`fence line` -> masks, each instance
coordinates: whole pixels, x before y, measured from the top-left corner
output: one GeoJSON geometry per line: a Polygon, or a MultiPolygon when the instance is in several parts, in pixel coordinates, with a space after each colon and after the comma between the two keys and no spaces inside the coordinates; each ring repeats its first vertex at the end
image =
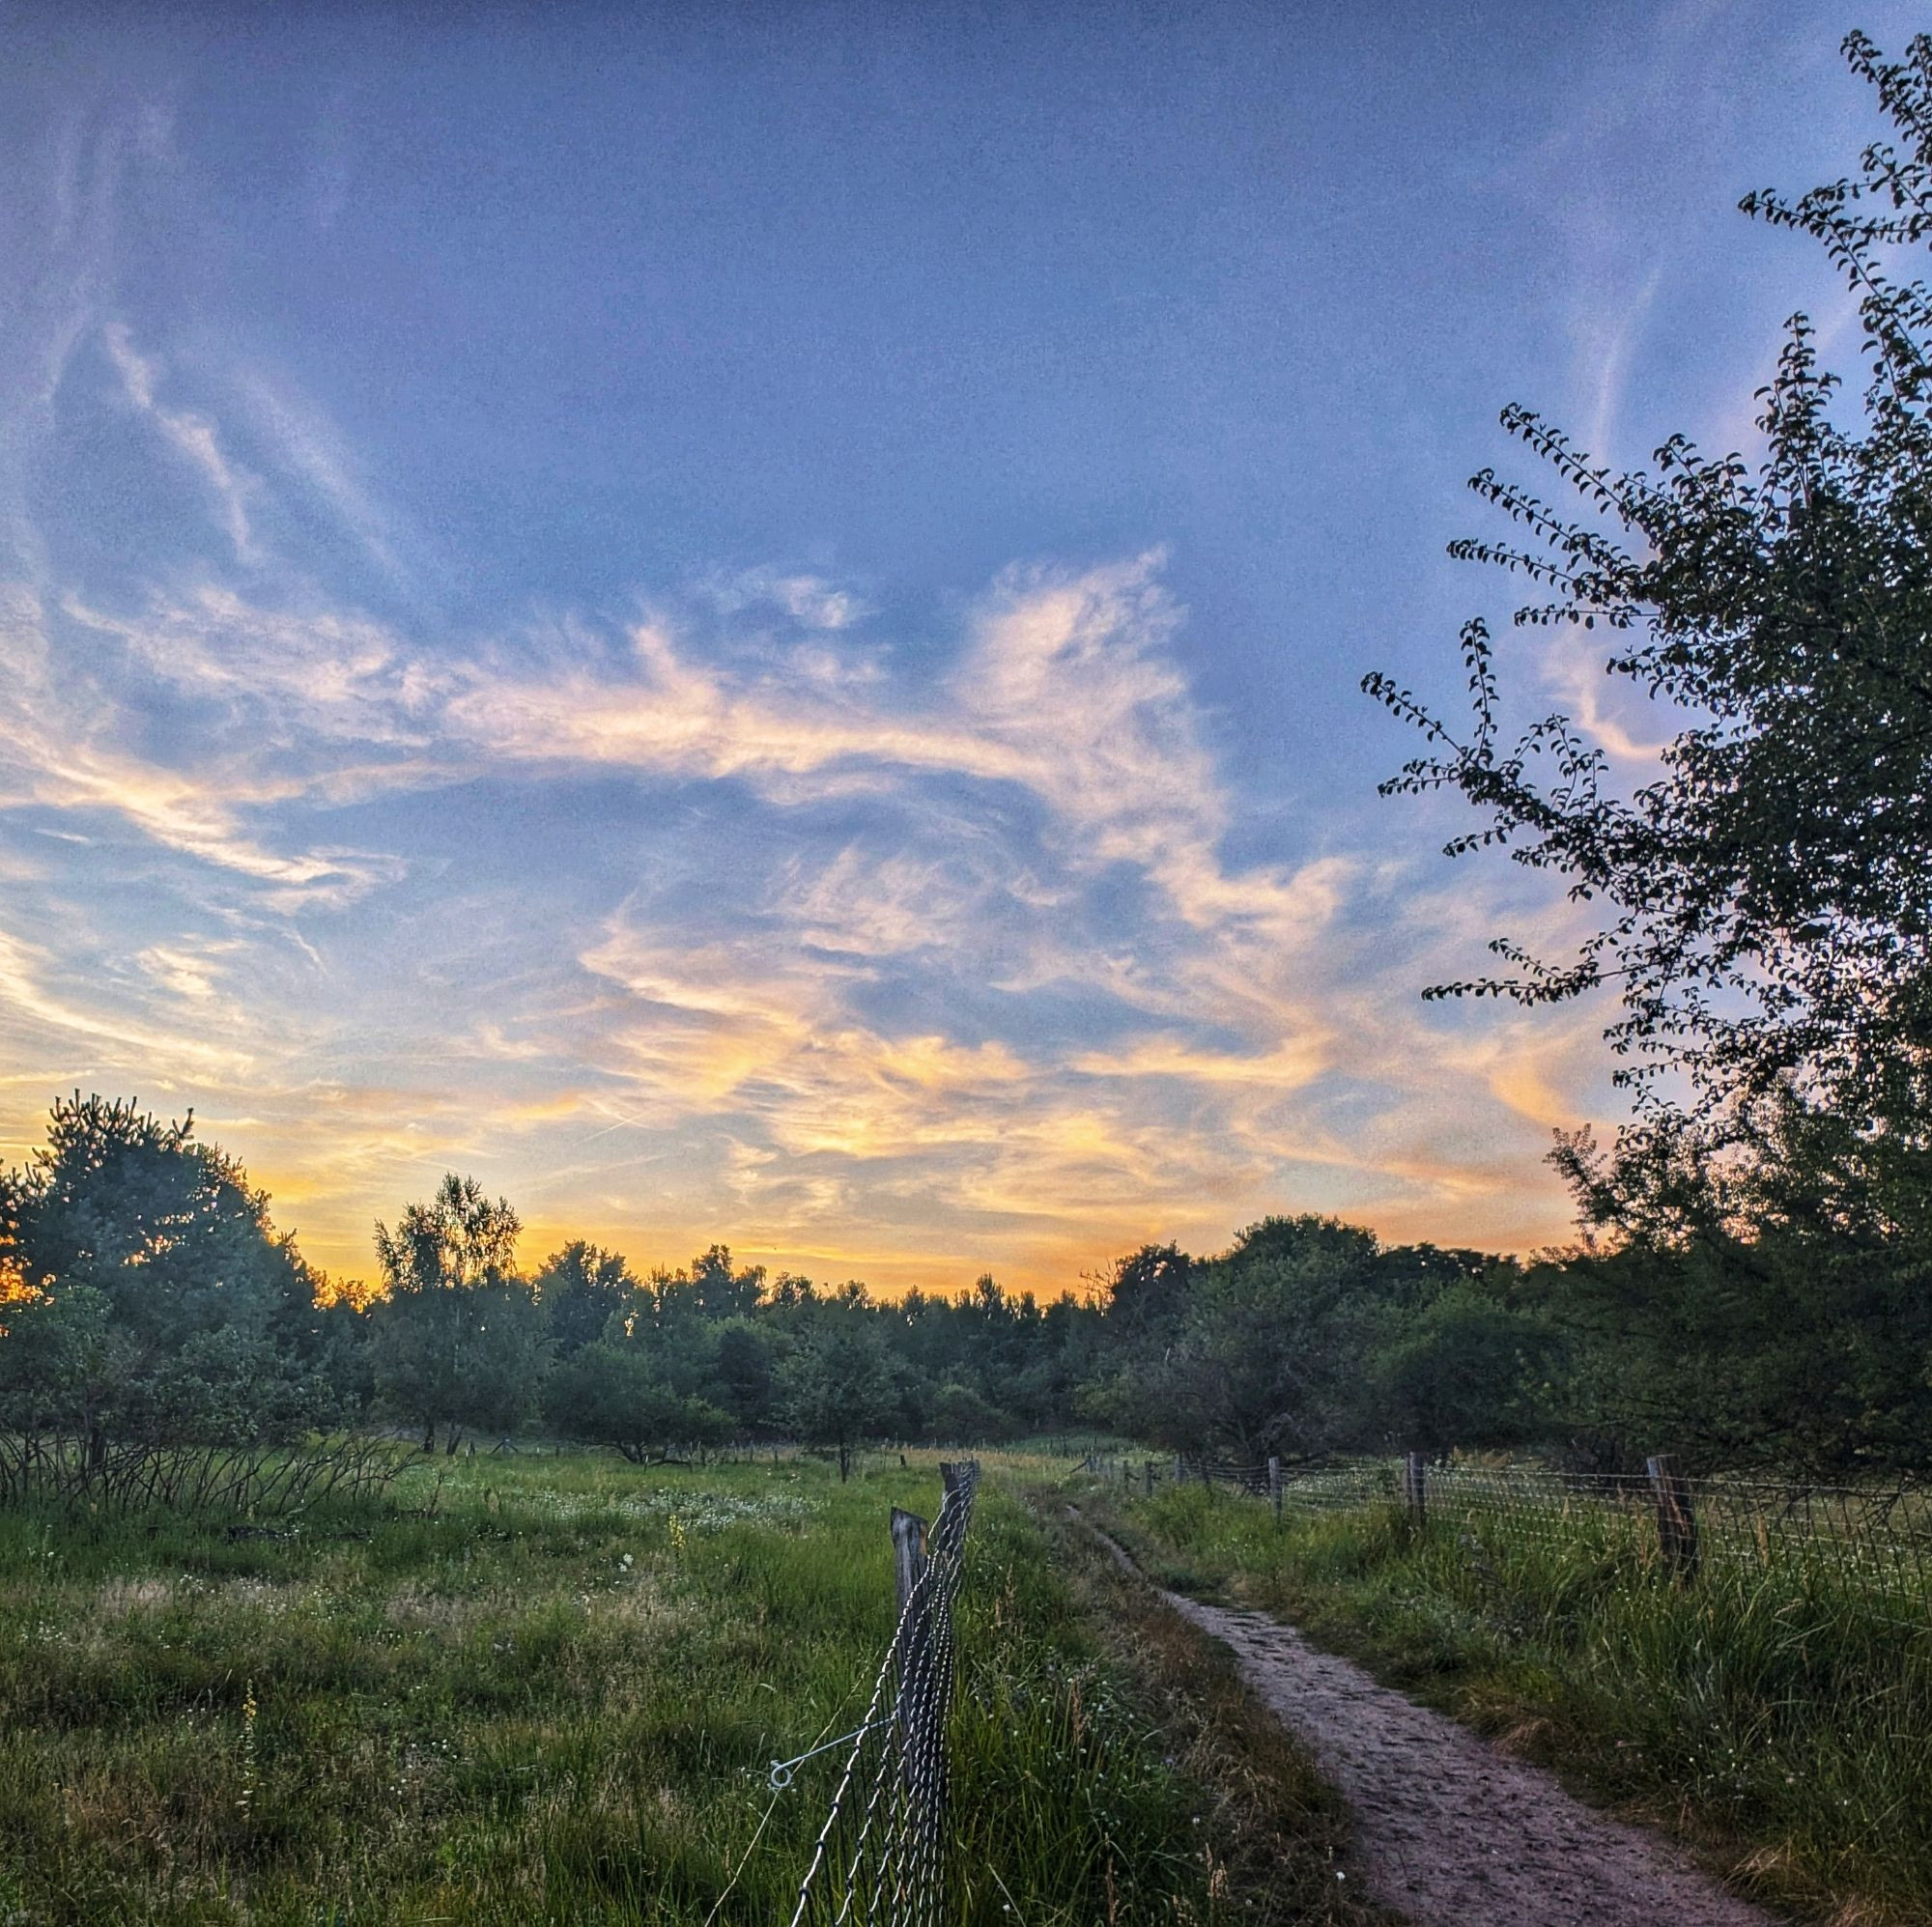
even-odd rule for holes
{"type": "Polygon", "coordinates": [[[1570,1551],[1590,1544],[1634,1545],[1653,1552],[1686,1584],[1708,1569],[1770,1571],[1801,1561],[1860,1588],[1932,1610],[1932,1491],[1913,1485],[1857,1488],[1750,1475],[1686,1476],[1666,1455],[1651,1459],[1642,1474],[1568,1472],[1530,1462],[1492,1465],[1410,1454],[1400,1457],[1282,1468],[1280,1462],[1090,1456],[1085,1468],[1122,1489],[1151,1492],[1163,1482],[1178,1480],[1272,1498],[1277,1513],[1356,1512],[1378,1504],[1400,1505],[1413,1522],[1447,1521],[1480,1529],[1510,1545],[1570,1551]]]}
{"type": "MultiPolygon", "coordinates": [[[[935,1927],[943,1913],[949,1770],[947,1728],[956,1664],[952,1609],[960,1583],[964,1546],[980,1469],[976,1461],[940,1464],[945,1496],[930,1531],[918,1516],[894,1509],[892,1522],[898,1618],[893,1639],[879,1668],[865,1718],[849,1737],[850,1751],[801,1884],[790,1927],[831,1927],[849,1922],[880,1927],[935,1927]]],[[[773,1763],[773,1787],[787,1785],[796,1761],[773,1763]]]]}
{"type": "Polygon", "coordinates": [[[365,1497],[384,1490],[408,1458],[381,1432],[351,1432],[281,1444],[155,1443],[136,1439],[95,1439],[70,1432],[0,1432],[0,1506],[43,1501],[72,1513],[82,1510],[119,1515],[161,1508],[188,1513],[228,1514],[243,1517],[292,1515],[329,1498],[365,1497]]]}

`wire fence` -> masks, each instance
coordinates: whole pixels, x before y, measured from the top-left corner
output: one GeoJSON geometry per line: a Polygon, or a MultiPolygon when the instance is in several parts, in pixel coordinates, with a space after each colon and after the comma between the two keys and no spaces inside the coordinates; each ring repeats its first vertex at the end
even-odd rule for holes
{"type": "Polygon", "coordinates": [[[134,1439],[96,1439],[71,1432],[0,1431],[0,1506],[45,1502],[66,1512],[124,1515],[160,1508],[192,1515],[226,1515],[241,1520],[294,1516],[327,1500],[369,1497],[385,1489],[410,1457],[381,1432],[351,1432],[282,1444],[162,1444],[134,1439]]]}
{"type": "Polygon", "coordinates": [[[1089,1455],[1084,1468],[1122,1490],[1151,1493],[1165,1482],[1196,1483],[1266,1498],[1281,1513],[1321,1514],[1398,1504],[1416,1522],[1451,1522],[1505,1545],[1566,1552],[1630,1547],[1660,1558],[1687,1584],[1703,1570],[1804,1571],[1911,1608],[1915,1624],[1932,1613],[1932,1488],[1905,1482],[1853,1488],[1750,1475],[1687,1476],[1665,1456],[1650,1459],[1643,1474],[1570,1472],[1532,1462],[1486,1464],[1452,1458],[1433,1462],[1412,1455],[1306,1466],[1262,1461],[1089,1455]]]}
{"type": "MultiPolygon", "coordinates": [[[[977,1460],[940,1466],[945,1497],[931,1528],[914,1515],[895,1510],[892,1519],[899,1613],[895,1634],[877,1673],[865,1718],[856,1731],[817,1752],[850,1742],[849,1754],[802,1882],[790,1927],[836,1927],[841,1923],[867,1923],[868,1927],[937,1927],[945,1905],[946,1836],[949,1779],[947,1733],[955,1669],[952,1607],[961,1580],[965,1542],[980,1475],[977,1460]]],[[[772,1783],[776,1791],[787,1784],[800,1760],[773,1763],[772,1783]]]]}

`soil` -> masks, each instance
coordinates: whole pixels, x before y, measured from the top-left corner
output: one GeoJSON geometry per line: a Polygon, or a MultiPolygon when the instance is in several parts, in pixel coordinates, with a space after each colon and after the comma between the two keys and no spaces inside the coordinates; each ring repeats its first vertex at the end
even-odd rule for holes
{"type": "MultiPolygon", "coordinates": [[[[1422,1927],[1768,1927],[1774,1917],[1729,1892],[1661,1838],[1580,1805],[1548,1772],[1505,1756],[1452,1719],[1416,1705],[1345,1659],[1317,1651],[1293,1629],[1259,1613],[1210,1605],[1162,1590],[1169,1607],[1229,1647],[1249,1688],[1311,1749],[1326,1778],[1351,1809],[1361,1875],[1374,1896],[1422,1927]]],[[[1097,1533],[1116,1560],[1144,1579],[1122,1547],[1097,1533]]]]}

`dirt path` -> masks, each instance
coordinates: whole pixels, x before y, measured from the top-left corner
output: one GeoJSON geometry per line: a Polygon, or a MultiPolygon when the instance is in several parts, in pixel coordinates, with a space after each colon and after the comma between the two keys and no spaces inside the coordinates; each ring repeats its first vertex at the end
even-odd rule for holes
{"type": "MultiPolygon", "coordinates": [[[[1351,1808],[1364,1876],[1378,1899],[1406,1914],[1419,1927],[1767,1927],[1772,1919],[1684,1860],[1667,1842],[1582,1806],[1544,1771],[1505,1758],[1450,1718],[1414,1704],[1345,1659],[1317,1652],[1293,1629],[1258,1613],[1212,1606],[1162,1591],[1171,1608],[1230,1647],[1248,1686],[1314,1751],[1322,1771],[1351,1808]]],[[[1145,1579],[1122,1546],[1091,1527],[1122,1566],[1145,1579]]]]}

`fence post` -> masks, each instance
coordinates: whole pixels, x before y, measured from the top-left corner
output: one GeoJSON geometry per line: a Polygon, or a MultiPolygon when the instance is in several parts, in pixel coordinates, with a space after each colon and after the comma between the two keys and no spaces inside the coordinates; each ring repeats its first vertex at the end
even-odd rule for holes
{"type": "Polygon", "coordinates": [[[1281,1462],[1278,1456],[1270,1455],[1267,1461],[1268,1491],[1275,1523],[1278,1527],[1282,1518],[1283,1491],[1281,1462]]]}
{"type": "Polygon", "coordinates": [[[1145,1461],[1145,1495],[1151,1497],[1153,1493],[1155,1477],[1154,1462],[1151,1458],[1145,1461]]]}
{"type": "Polygon", "coordinates": [[[1410,1525],[1418,1529],[1426,1525],[1426,1474],[1423,1455],[1411,1450],[1405,1455],[1402,1483],[1403,1499],[1410,1525]]]}
{"type": "Polygon", "coordinates": [[[1657,1507],[1660,1548],[1666,1566],[1679,1585],[1690,1585],[1696,1575],[1699,1558],[1698,1531],[1689,1485],[1678,1470],[1674,1459],[1668,1454],[1647,1458],[1646,1467],[1657,1507]]]}
{"type": "Polygon", "coordinates": [[[976,1460],[942,1465],[946,1497],[931,1527],[919,1516],[894,1507],[890,1521],[899,1622],[879,1667],[869,1708],[857,1731],[809,1748],[794,1759],[772,1761],[770,1784],[774,1794],[791,1784],[795,1769],[824,1753],[851,1748],[799,1885],[791,1913],[768,1915],[795,1927],[829,1918],[901,1927],[953,1913],[948,1888],[950,1765],[947,1748],[948,1711],[954,1686],[955,1652],[951,1609],[962,1579],[962,1557],[980,1468],[976,1460]]]}
{"type": "Polygon", "coordinates": [[[894,1716],[903,1725],[908,1715],[907,1693],[921,1675],[926,1632],[925,1625],[909,1620],[909,1605],[926,1570],[927,1524],[923,1517],[895,1507],[891,1512],[891,1532],[894,1549],[896,1606],[895,1642],[897,1654],[897,1693],[894,1716]]]}
{"type": "Polygon", "coordinates": [[[917,1515],[894,1507],[891,1516],[891,1530],[894,1547],[897,1620],[903,1620],[908,1602],[924,1569],[925,1559],[926,1522],[917,1515]]]}
{"type": "Polygon", "coordinates": [[[1177,1487],[1184,1482],[1184,1472],[1182,1457],[1178,1452],[1174,1459],[1173,1478],[1177,1487]]]}

